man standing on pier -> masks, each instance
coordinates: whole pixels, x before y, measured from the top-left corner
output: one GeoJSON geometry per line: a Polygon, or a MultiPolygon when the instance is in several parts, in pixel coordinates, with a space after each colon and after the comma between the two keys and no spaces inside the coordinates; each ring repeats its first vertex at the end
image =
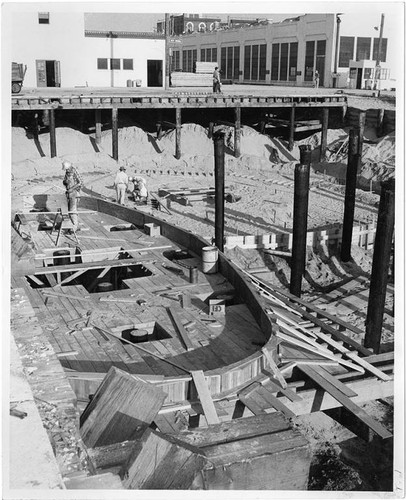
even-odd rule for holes
{"type": "Polygon", "coordinates": [[[65,176],[63,182],[66,189],[66,195],[68,203],[68,210],[70,219],[72,223],[72,231],[74,232],[78,231],[78,221],[77,208],[78,202],[80,198],[80,191],[82,187],[83,183],[82,179],[77,169],[73,166],[71,162],[67,161],[62,161],[62,168],[65,172],[65,176]]]}
{"type": "Polygon", "coordinates": [[[126,168],[122,165],[116,175],[114,183],[116,191],[116,202],[124,206],[125,202],[125,195],[128,187],[129,179],[126,173],[126,168]]]}

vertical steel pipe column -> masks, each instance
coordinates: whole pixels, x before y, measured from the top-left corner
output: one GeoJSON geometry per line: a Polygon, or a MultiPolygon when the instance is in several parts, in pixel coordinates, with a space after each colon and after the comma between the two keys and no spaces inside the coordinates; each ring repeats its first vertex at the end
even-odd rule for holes
{"type": "Polygon", "coordinates": [[[292,255],[291,266],[290,293],[299,297],[301,296],[301,290],[302,278],[305,272],[306,256],[307,223],[308,211],[309,180],[311,159],[311,145],[300,146],[300,164],[295,165],[294,192],[293,229],[292,255]]]}
{"type": "Polygon", "coordinates": [[[95,112],[95,142],[98,146],[101,142],[101,132],[102,128],[101,119],[101,111],[100,109],[96,109],[95,112]]]}
{"type": "Polygon", "coordinates": [[[294,146],[294,135],[295,129],[294,125],[295,119],[295,106],[293,103],[291,110],[290,116],[289,135],[289,141],[288,148],[291,152],[292,151],[294,146]]]}
{"type": "Polygon", "coordinates": [[[366,112],[364,111],[360,111],[358,123],[358,133],[359,137],[358,144],[358,164],[357,169],[359,170],[361,166],[361,162],[363,146],[364,136],[366,117],[366,112]]]}
{"type": "Polygon", "coordinates": [[[240,152],[241,130],[241,107],[237,106],[235,109],[235,121],[234,142],[234,155],[236,158],[240,157],[240,152]]]}
{"type": "Polygon", "coordinates": [[[50,142],[50,152],[51,158],[57,156],[56,143],[55,119],[55,113],[54,109],[50,109],[49,112],[49,120],[50,142]]]}
{"type": "Polygon", "coordinates": [[[181,157],[181,108],[176,108],[176,136],[175,155],[176,159],[180,159],[181,157]]]}
{"type": "Polygon", "coordinates": [[[215,234],[215,244],[222,253],[224,249],[224,210],[225,200],[224,196],[225,176],[225,157],[224,132],[219,131],[213,134],[215,158],[215,234]]]}
{"type": "Polygon", "coordinates": [[[118,109],[113,107],[112,112],[112,155],[114,160],[118,161],[118,109]]]}
{"type": "Polygon", "coordinates": [[[344,213],[342,233],[341,256],[341,260],[344,262],[348,262],[351,258],[351,249],[355,205],[356,183],[357,179],[358,157],[359,130],[350,129],[348,155],[348,159],[346,175],[346,184],[344,208],[344,213]]]}
{"type": "Polygon", "coordinates": [[[372,348],[376,354],[379,353],[380,347],[383,318],[390,261],[394,225],[395,205],[395,181],[393,178],[381,183],[381,193],[374,249],[372,268],[368,306],[366,321],[365,347],[372,348]]]}
{"type": "Polygon", "coordinates": [[[320,157],[320,161],[324,161],[325,160],[327,145],[328,124],[329,116],[329,109],[325,107],[322,111],[322,127],[321,136],[320,157]]]}

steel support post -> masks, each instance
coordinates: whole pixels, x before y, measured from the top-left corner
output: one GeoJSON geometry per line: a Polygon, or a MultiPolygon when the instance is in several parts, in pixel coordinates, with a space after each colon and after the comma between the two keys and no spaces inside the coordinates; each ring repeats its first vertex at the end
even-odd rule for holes
{"type": "Polygon", "coordinates": [[[224,249],[224,211],[225,199],[224,195],[225,181],[225,155],[224,132],[218,131],[213,136],[214,141],[215,163],[215,240],[215,244],[222,253],[224,249]]]}
{"type": "Polygon", "coordinates": [[[387,181],[381,183],[381,194],[376,232],[370,285],[370,289],[366,321],[365,347],[372,348],[377,355],[380,350],[381,337],[387,285],[390,262],[394,226],[395,206],[395,180],[392,178],[387,181]]]}
{"type": "Polygon", "coordinates": [[[301,292],[302,278],[305,272],[306,258],[307,225],[308,211],[309,185],[311,158],[312,149],[309,145],[300,146],[300,164],[295,165],[294,190],[293,230],[291,269],[290,292],[300,298],[301,292]]]}

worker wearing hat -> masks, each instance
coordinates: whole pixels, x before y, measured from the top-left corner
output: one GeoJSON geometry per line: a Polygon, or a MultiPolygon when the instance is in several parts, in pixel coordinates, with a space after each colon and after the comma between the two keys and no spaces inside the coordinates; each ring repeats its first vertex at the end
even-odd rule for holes
{"type": "Polygon", "coordinates": [[[147,203],[148,199],[148,192],[145,179],[141,177],[133,177],[134,189],[133,191],[134,201],[142,202],[143,203],[147,203]]]}
{"type": "Polygon", "coordinates": [[[115,178],[114,184],[116,191],[116,202],[124,206],[125,202],[125,197],[126,191],[128,187],[129,179],[126,173],[126,168],[123,166],[121,166],[118,171],[115,178]]]}
{"type": "Polygon", "coordinates": [[[62,163],[62,170],[65,171],[65,176],[63,181],[66,191],[66,195],[68,203],[68,210],[70,219],[72,223],[72,230],[75,232],[79,230],[78,225],[77,205],[80,199],[80,193],[83,183],[82,178],[80,174],[77,169],[73,166],[71,162],[65,160],[62,163]]]}

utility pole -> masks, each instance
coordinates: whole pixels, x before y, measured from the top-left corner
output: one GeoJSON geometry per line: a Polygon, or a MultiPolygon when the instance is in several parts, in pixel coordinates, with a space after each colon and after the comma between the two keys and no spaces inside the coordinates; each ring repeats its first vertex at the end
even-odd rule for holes
{"type": "Polygon", "coordinates": [[[165,14],[165,90],[169,90],[170,84],[170,55],[169,47],[170,25],[170,16],[169,14],[165,14]]]}
{"type": "Polygon", "coordinates": [[[340,30],[340,22],[341,24],[340,14],[336,14],[336,37],[335,50],[334,71],[333,84],[333,88],[337,88],[338,74],[338,56],[339,52],[340,30]]]}
{"type": "Polygon", "coordinates": [[[381,14],[380,32],[379,37],[377,56],[375,71],[375,84],[374,86],[376,90],[380,90],[380,79],[381,69],[380,65],[381,61],[382,45],[383,33],[385,14],[381,14]]]}

